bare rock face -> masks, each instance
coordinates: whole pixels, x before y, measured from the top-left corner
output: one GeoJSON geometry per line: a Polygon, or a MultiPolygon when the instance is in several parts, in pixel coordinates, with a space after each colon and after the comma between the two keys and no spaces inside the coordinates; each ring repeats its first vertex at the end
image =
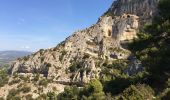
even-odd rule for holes
{"type": "Polygon", "coordinates": [[[131,40],[135,38],[137,38],[137,34],[139,26],[139,17],[135,15],[127,14],[123,14],[122,16],[116,17],[115,21],[114,19],[113,32],[113,37],[115,37],[118,39],[116,40],[122,41],[131,40]]]}
{"type": "Polygon", "coordinates": [[[152,21],[154,14],[156,14],[157,8],[156,10],[158,0],[116,0],[112,5],[110,9],[101,17],[99,19],[97,23],[88,28],[74,33],[64,41],[54,48],[39,51],[34,54],[27,57],[22,58],[15,61],[11,67],[11,74],[17,73],[21,73],[30,74],[39,73],[50,79],[54,81],[62,83],[63,82],[80,82],[87,83],[93,78],[98,78],[100,74],[99,62],[104,60],[127,59],[131,52],[128,50],[122,47],[121,43],[125,41],[130,41],[137,37],[138,30],[141,30],[144,25],[145,24],[152,21]]]}
{"type": "Polygon", "coordinates": [[[153,16],[157,13],[157,5],[159,0],[116,0],[112,5],[108,12],[112,14],[110,15],[122,16],[120,15],[126,14],[130,14],[135,15],[140,17],[140,22],[144,23],[141,26],[145,23],[147,22],[151,22],[153,20],[151,20],[153,16]]]}

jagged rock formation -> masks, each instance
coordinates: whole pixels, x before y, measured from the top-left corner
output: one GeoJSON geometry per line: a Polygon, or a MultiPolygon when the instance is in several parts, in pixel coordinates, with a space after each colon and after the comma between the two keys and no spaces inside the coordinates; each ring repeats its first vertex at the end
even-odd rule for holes
{"type": "Polygon", "coordinates": [[[113,3],[111,7],[104,15],[100,17],[97,23],[86,29],[73,33],[73,35],[69,37],[64,41],[54,48],[39,51],[32,55],[19,59],[13,63],[10,70],[12,75],[16,73],[21,74],[32,74],[39,73],[43,75],[49,79],[51,79],[55,82],[59,82],[60,84],[70,82],[81,82],[86,83],[93,78],[98,78],[100,74],[101,69],[99,67],[102,62],[107,59],[107,60],[126,59],[131,55],[130,51],[121,44],[123,44],[136,38],[137,38],[137,34],[139,30],[141,30],[144,25],[145,24],[152,21],[152,17],[156,14],[157,9],[156,8],[158,0],[118,0],[113,3]]]}

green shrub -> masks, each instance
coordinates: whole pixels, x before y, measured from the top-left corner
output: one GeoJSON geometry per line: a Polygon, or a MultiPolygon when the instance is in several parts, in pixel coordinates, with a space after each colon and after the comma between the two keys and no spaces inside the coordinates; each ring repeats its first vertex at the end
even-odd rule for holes
{"type": "Polygon", "coordinates": [[[24,56],[23,59],[25,61],[27,61],[29,58],[29,56],[24,56]]]}
{"type": "Polygon", "coordinates": [[[13,79],[12,81],[7,84],[12,85],[22,82],[21,81],[20,79],[13,79]]]}
{"type": "Polygon", "coordinates": [[[48,92],[47,95],[48,100],[56,100],[57,99],[57,95],[53,92],[48,92]]]}
{"type": "Polygon", "coordinates": [[[39,80],[40,76],[40,74],[34,74],[34,77],[32,81],[37,82],[39,80]]]}
{"type": "Polygon", "coordinates": [[[116,99],[121,100],[119,99],[124,100],[152,100],[153,99],[153,95],[154,93],[152,89],[150,89],[152,88],[146,85],[138,84],[140,85],[134,86],[136,85],[132,85],[123,91],[123,93],[117,98],[116,96],[116,99]]]}
{"type": "Polygon", "coordinates": [[[30,80],[28,76],[24,77],[26,76],[19,76],[19,78],[25,82],[29,82],[29,80],[30,80]]]}
{"type": "Polygon", "coordinates": [[[64,57],[67,53],[67,51],[63,50],[62,52],[61,50],[61,55],[59,57],[60,63],[62,61],[64,57]]]}
{"type": "Polygon", "coordinates": [[[20,90],[21,92],[26,93],[30,92],[31,90],[31,88],[27,86],[23,86],[20,90]]]}
{"type": "Polygon", "coordinates": [[[69,71],[72,72],[76,72],[77,70],[77,66],[73,65],[72,64],[69,68],[69,71]]]}
{"type": "Polygon", "coordinates": [[[83,88],[79,88],[75,86],[65,87],[65,88],[63,93],[61,93],[57,96],[58,100],[104,100],[105,96],[103,91],[103,87],[99,80],[95,79],[91,80],[89,84],[83,88]]]}
{"type": "Polygon", "coordinates": [[[96,79],[92,79],[94,80],[91,80],[88,86],[89,89],[88,89],[91,94],[88,98],[92,99],[93,100],[104,100],[105,96],[103,91],[103,87],[100,81],[96,79]]]}
{"type": "Polygon", "coordinates": [[[9,79],[8,76],[7,72],[4,70],[0,70],[0,87],[2,87],[6,84],[7,84],[9,79]]]}
{"type": "Polygon", "coordinates": [[[52,66],[51,63],[47,63],[46,66],[47,68],[48,66],[48,68],[52,66]]]}
{"type": "Polygon", "coordinates": [[[40,49],[39,51],[41,56],[42,55],[44,51],[44,49],[40,49]]]}
{"type": "Polygon", "coordinates": [[[80,100],[81,96],[80,98],[80,89],[74,86],[70,87],[65,87],[64,92],[59,94],[58,97],[57,95],[58,100],[80,100]]]}
{"type": "Polygon", "coordinates": [[[40,60],[41,60],[41,64],[44,60],[46,58],[42,56],[40,60]]]}
{"type": "Polygon", "coordinates": [[[39,85],[42,86],[47,87],[48,83],[49,83],[47,79],[43,79],[39,81],[39,85]]]}
{"type": "Polygon", "coordinates": [[[94,79],[90,81],[89,86],[89,87],[92,92],[101,92],[103,89],[103,87],[101,83],[99,83],[101,82],[96,79],[94,79]]]}
{"type": "Polygon", "coordinates": [[[64,50],[60,53],[62,53],[62,55],[66,55],[67,53],[68,52],[64,50]]]}
{"type": "Polygon", "coordinates": [[[73,62],[72,63],[70,67],[69,66],[69,71],[73,73],[77,71],[77,70],[82,68],[81,63],[73,62]]]}
{"type": "Polygon", "coordinates": [[[19,91],[15,89],[11,89],[13,90],[10,90],[7,96],[7,100],[20,100],[22,99],[18,96],[19,92],[19,91]]]}
{"type": "Polygon", "coordinates": [[[83,59],[86,59],[90,57],[90,55],[86,54],[85,53],[83,59]]]}

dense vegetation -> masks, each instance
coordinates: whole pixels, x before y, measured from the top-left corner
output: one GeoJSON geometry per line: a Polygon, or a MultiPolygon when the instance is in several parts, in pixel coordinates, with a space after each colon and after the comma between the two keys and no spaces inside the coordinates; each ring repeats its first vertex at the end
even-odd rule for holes
{"type": "Polygon", "coordinates": [[[86,87],[82,88],[78,88],[74,86],[72,87],[66,87],[64,92],[58,95],[58,99],[61,100],[71,100],[69,99],[75,100],[79,100],[81,99],[88,100],[86,99],[91,100],[103,100],[105,97],[103,90],[103,87],[101,83],[96,79],[92,80],[91,81],[86,87]]]}
{"type": "Polygon", "coordinates": [[[3,69],[0,69],[0,87],[4,87],[3,86],[8,83],[8,77],[7,70],[3,69]]]}
{"type": "Polygon", "coordinates": [[[149,73],[148,79],[147,80],[147,84],[149,84],[155,91],[156,95],[167,95],[160,92],[164,91],[170,87],[166,84],[169,84],[170,72],[170,9],[169,11],[170,5],[170,1],[168,0],[161,0],[159,4],[159,9],[160,11],[159,16],[156,16],[154,21],[153,24],[149,25],[146,25],[146,26],[143,32],[139,34],[139,39],[135,40],[135,41],[131,47],[132,50],[136,55],[143,63],[149,73]]]}

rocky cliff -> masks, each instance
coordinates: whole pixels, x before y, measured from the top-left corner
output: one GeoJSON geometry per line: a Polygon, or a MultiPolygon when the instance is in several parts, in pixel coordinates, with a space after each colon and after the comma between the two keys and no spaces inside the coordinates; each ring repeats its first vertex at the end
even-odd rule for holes
{"type": "Polygon", "coordinates": [[[129,42],[135,38],[137,38],[137,33],[142,29],[145,24],[152,22],[152,18],[157,11],[157,4],[158,0],[118,0],[113,2],[113,3],[109,10],[103,15],[98,19],[97,23],[86,29],[78,31],[74,33],[64,41],[60,43],[60,44],[53,48],[44,50],[42,49],[35,53],[29,56],[16,60],[11,67],[10,72],[12,75],[16,74],[28,76],[29,75],[33,76],[34,74],[38,73],[49,79],[53,79],[53,82],[58,82],[59,84],[79,82],[84,83],[88,83],[91,79],[100,77],[100,73],[101,71],[100,66],[106,61],[115,61],[121,59],[127,60],[131,54],[127,47],[126,43],[129,42]]]}

